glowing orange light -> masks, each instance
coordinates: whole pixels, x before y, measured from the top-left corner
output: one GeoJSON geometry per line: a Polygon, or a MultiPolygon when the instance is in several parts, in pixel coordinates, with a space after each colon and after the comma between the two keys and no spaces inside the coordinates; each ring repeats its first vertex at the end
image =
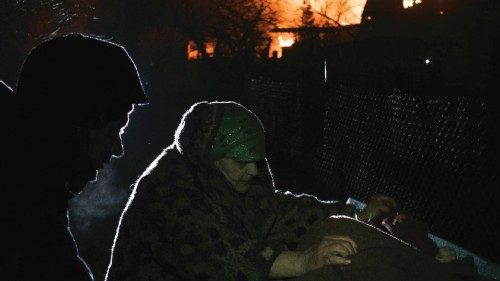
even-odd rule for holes
{"type": "Polygon", "coordinates": [[[187,56],[188,60],[194,60],[198,58],[199,57],[199,53],[195,42],[191,40],[191,41],[188,42],[187,47],[187,56]]]}
{"type": "Polygon", "coordinates": [[[271,57],[280,58],[282,57],[283,49],[284,48],[292,46],[295,42],[295,37],[293,33],[282,33],[278,35],[277,34],[273,34],[271,43],[270,44],[269,52],[268,56],[271,57]]]}
{"type": "MultiPolygon", "coordinates": [[[[301,20],[303,16],[304,8],[310,5],[314,18],[314,22],[318,27],[325,26],[329,26],[357,24],[361,24],[362,14],[367,0],[346,0],[342,1],[324,0],[273,0],[271,5],[277,16],[277,26],[283,28],[292,27],[297,27],[301,25],[301,20]]],[[[283,50],[283,48],[290,47],[296,42],[294,35],[281,33],[279,36],[276,34],[271,34],[271,41],[269,47],[269,57],[274,57],[281,58],[283,50]]],[[[187,48],[187,56],[188,60],[195,60],[202,56],[199,46],[193,41],[189,41],[187,48]]],[[[205,52],[208,57],[213,57],[216,49],[216,44],[211,42],[205,42],[205,52]]],[[[422,0],[404,0],[403,3],[419,4],[422,0]]],[[[367,16],[366,20],[372,20],[372,16],[367,16]]]]}
{"type": "Polygon", "coordinates": [[[412,7],[414,4],[413,0],[403,0],[403,7],[406,8],[412,7]]]}
{"type": "MultiPolygon", "coordinates": [[[[187,59],[190,60],[195,60],[200,58],[201,57],[201,53],[196,43],[192,40],[190,40],[187,45],[187,59]]],[[[214,56],[215,48],[216,44],[213,42],[205,42],[205,51],[209,58],[214,56]]]]}
{"type": "Polygon", "coordinates": [[[295,42],[295,39],[293,37],[283,38],[283,36],[278,36],[278,39],[280,47],[288,47],[292,46],[295,42]]]}
{"type": "Polygon", "coordinates": [[[281,58],[282,54],[282,48],[279,43],[279,41],[276,35],[275,34],[272,38],[272,42],[271,40],[268,56],[268,57],[273,58],[281,58]]]}
{"type": "MultiPolygon", "coordinates": [[[[268,2],[272,3],[272,9],[276,12],[277,20],[277,26],[281,28],[293,28],[301,26],[304,8],[310,5],[314,18],[314,24],[319,27],[326,26],[346,25],[355,24],[360,24],[362,19],[362,14],[367,0],[345,0],[341,1],[327,0],[276,0],[268,2]]],[[[281,58],[282,54],[282,48],[292,46],[296,41],[292,33],[291,35],[280,33],[282,34],[271,34],[271,41],[269,51],[269,57],[274,57],[281,58]]]]}
{"type": "Polygon", "coordinates": [[[409,8],[415,6],[413,5],[421,4],[422,2],[422,0],[403,0],[403,2],[402,3],[404,8],[409,8]]]}
{"type": "Polygon", "coordinates": [[[442,15],[444,14],[444,11],[440,11],[439,14],[442,15]]]}
{"type": "Polygon", "coordinates": [[[209,57],[213,57],[214,56],[215,46],[216,44],[213,42],[207,42],[205,45],[205,50],[207,54],[209,57]]]}
{"type": "Polygon", "coordinates": [[[295,27],[301,23],[301,19],[303,15],[304,8],[310,5],[314,18],[315,25],[321,26],[327,23],[332,19],[336,22],[342,22],[346,24],[357,24],[361,23],[362,15],[367,0],[345,0],[341,1],[333,0],[279,0],[277,1],[273,1],[273,8],[276,12],[279,27],[295,27]]]}

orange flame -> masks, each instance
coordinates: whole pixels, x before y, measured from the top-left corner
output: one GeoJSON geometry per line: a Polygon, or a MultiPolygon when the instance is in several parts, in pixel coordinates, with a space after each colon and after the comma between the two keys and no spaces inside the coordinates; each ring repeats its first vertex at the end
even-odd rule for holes
{"type": "MultiPolygon", "coordinates": [[[[187,45],[187,56],[188,60],[194,60],[199,59],[202,55],[196,43],[192,40],[190,40],[187,45]]],[[[209,58],[214,56],[215,48],[216,44],[213,42],[205,42],[205,51],[209,58]]]]}
{"type": "MultiPolygon", "coordinates": [[[[358,24],[360,23],[365,4],[368,0],[280,0],[275,2],[272,6],[278,17],[278,21],[277,26],[282,28],[299,27],[302,25],[302,20],[304,8],[310,5],[313,15],[315,26],[332,26],[358,24]]],[[[282,58],[283,48],[292,46],[296,41],[295,37],[293,33],[285,33],[277,34],[271,34],[271,40],[268,57],[282,58]]],[[[202,57],[198,47],[194,41],[189,41],[187,48],[187,54],[188,60],[193,60],[202,57]]],[[[214,42],[205,42],[205,51],[209,57],[213,57],[216,45],[214,42]]],[[[423,0],[403,0],[403,4],[411,2],[417,4],[423,0]]],[[[372,20],[369,16],[368,20],[372,20]]]]}
{"type": "Polygon", "coordinates": [[[288,47],[292,46],[295,42],[295,39],[292,37],[290,37],[278,36],[278,40],[280,47],[288,47]]]}
{"type": "Polygon", "coordinates": [[[422,3],[422,0],[403,0],[403,4],[402,2],[404,8],[409,8],[414,6],[415,5],[422,3]]]}
{"type": "MultiPolygon", "coordinates": [[[[283,0],[278,2],[274,6],[278,16],[278,26],[283,28],[292,27],[298,27],[302,25],[301,19],[304,7],[310,5],[313,12],[315,25],[320,26],[329,26],[359,24],[361,21],[362,14],[367,0],[283,0]]],[[[269,53],[269,57],[275,56],[279,59],[282,55],[282,48],[291,46],[296,42],[293,34],[282,34],[272,34],[272,39],[269,53]]],[[[413,0],[421,2],[421,0],[413,0]]]]}
{"type": "Polygon", "coordinates": [[[213,57],[215,52],[215,48],[216,44],[213,42],[206,42],[205,46],[205,50],[207,54],[209,57],[213,57]]]}
{"type": "Polygon", "coordinates": [[[187,47],[187,56],[188,60],[193,60],[198,59],[200,54],[199,53],[195,42],[191,40],[191,41],[188,42],[187,47]]]}
{"type": "Polygon", "coordinates": [[[278,36],[274,35],[272,37],[268,56],[271,58],[280,58],[282,57],[283,49],[284,48],[291,46],[295,41],[293,34],[289,33],[285,33],[287,34],[282,34],[278,36]]]}

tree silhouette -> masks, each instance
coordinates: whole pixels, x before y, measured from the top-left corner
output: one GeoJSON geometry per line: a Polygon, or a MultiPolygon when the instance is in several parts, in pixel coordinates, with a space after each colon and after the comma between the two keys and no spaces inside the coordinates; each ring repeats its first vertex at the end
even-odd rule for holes
{"type": "Polygon", "coordinates": [[[254,0],[190,0],[178,1],[171,0],[167,1],[159,1],[163,9],[162,14],[165,19],[165,25],[177,28],[187,37],[195,42],[201,52],[201,59],[208,57],[204,47],[207,42],[215,42],[215,57],[254,57],[260,49],[264,48],[268,40],[268,32],[275,24],[275,13],[272,9],[272,5],[274,1],[254,0]]]}

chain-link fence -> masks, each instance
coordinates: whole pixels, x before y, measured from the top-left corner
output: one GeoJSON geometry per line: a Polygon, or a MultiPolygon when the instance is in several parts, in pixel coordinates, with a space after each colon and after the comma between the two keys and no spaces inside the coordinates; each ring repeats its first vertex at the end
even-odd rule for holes
{"type": "Polygon", "coordinates": [[[278,187],[300,192],[312,193],[323,199],[345,199],[352,196],[366,202],[373,193],[384,193],[396,198],[402,209],[429,224],[431,232],[495,261],[500,262],[500,232],[496,230],[499,226],[500,205],[498,201],[498,161],[499,155],[495,135],[495,104],[486,98],[474,97],[428,97],[406,94],[396,89],[385,88],[381,89],[338,85],[321,85],[317,87],[288,82],[279,82],[262,79],[251,79],[249,84],[250,106],[265,126],[267,135],[268,156],[278,187]]]}

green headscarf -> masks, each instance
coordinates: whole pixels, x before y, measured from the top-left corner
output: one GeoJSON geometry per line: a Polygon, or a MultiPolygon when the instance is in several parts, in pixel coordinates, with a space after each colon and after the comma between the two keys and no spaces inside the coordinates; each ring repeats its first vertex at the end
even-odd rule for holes
{"type": "Polygon", "coordinates": [[[237,161],[244,162],[251,162],[263,160],[265,157],[265,139],[263,126],[257,117],[251,112],[239,104],[230,102],[232,103],[220,103],[222,114],[222,118],[219,124],[216,135],[208,152],[208,156],[211,160],[215,160],[223,158],[230,158],[237,161]]]}

